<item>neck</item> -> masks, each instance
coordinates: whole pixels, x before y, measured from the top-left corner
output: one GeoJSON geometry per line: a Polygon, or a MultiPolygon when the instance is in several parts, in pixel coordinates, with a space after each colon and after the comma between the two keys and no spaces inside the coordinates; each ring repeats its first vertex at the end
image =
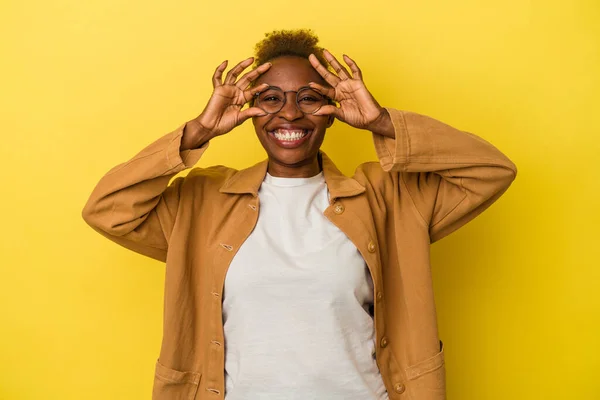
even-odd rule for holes
{"type": "Polygon", "coordinates": [[[269,159],[267,172],[271,175],[276,177],[293,178],[305,178],[314,176],[320,173],[321,168],[318,156],[312,160],[303,164],[291,166],[279,163],[271,159],[269,159]]]}

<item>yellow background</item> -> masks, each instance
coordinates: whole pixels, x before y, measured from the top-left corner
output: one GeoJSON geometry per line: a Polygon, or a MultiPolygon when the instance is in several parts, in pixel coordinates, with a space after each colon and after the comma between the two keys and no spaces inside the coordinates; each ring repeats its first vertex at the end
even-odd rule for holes
{"type": "MultiPolygon", "coordinates": [[[[500,0],[412,1],[227,1],[223,2],[112,0],[3,1],[0,19],[1,212],[0,261],[0,399],[148,399],[161,338],[163,265],[112,244],[85,225],[79,214],[95,183],[109,168],[129,158],[147,144],[198,114],[210,95],[212,70],[225,58],[234,63],[250,55],[264,33],[273,29],[311,27],[334,54],[349,53],[362,67],[367,85],[381,104],[426,114],[490,140],[516,163],[520,172],[511,189],[491,209],[456,233],[432,247],[435,284],[442,340],[446,343],[449,400],[544,399],[600,399],[600,282],[598,229],[600,197],[600,6],[597,0],[551,1],[500,0]]],[[[241,168],[265,157],[249,123],[226,136],[216,139],[200,165],[221,163],[241,168]]],[[[361,162],[376,159],[369,134],[337,124],[329,131],[324,148],[346,174],[361,162]]]]}

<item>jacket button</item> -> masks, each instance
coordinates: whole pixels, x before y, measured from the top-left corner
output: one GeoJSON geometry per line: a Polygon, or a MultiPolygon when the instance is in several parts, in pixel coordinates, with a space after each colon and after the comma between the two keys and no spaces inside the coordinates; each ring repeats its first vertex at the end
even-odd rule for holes
{"type": "Polygon", "coordinates": [[[367,248],[370,253],[374,253],[376,249],[376,246],[374,242],[372,241],[370,241],[367,248]]]}
{"type": "Polygon", "coordinates": [[[383,336],[380,342],[380,346],[383,348],[387,347],[388,343],[388,341],[387,337],[383,336]]]}
{"type": "Polygon", "coordinates": [[[376,300],[380,300],[379,301],[383,299],[383,295],[382,292],[377,292],[376,298],[378,299],[376,300]]]}
{"type": "Polygon", "coordinates": [[[396,383],[398,384],[395,384],[394,389],[397,393],[402,394],[404,391],[405,393],[405,385],[400,383],[396,383]]]}
{"type": "Polygon", "coordinates": [[[337,204],[334,208],[334,212],[339,215],[343,213],[345,209],[343,205],[339,204],[337,204]]]}

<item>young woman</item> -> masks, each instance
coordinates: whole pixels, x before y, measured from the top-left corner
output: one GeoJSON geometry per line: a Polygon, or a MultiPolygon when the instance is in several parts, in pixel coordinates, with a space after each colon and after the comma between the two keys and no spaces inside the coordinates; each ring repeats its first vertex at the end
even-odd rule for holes
{"type": "Polygon", "coordinates": [[[344,400],[391,399],[441,400],[445,398],[444,348],[439,339],[429,261],[429,245],[451,233],[481,213],[505,192],[516,176],[516,166],[496,148],[480,138],[419,114],[381,107],[364,85],[361,70],[352,59],[344,55],[345,67],[329,52],[317,47],[317,38],[308,30],[273,32],[257,45],[257,56],[241,62],[224,75],[228,62],[221,63],[213,75],[214,91],[201,115],[153,143],[129,161],[110,170],[97,185],[83,211],[84,219],[98,232],[129,249],[166,262],[164,336],[154,382],[153,399],[337,399],[344,400]],[[242,171],[220,166],[193,169],[186,177],[169,182],[176,173],[195,165],[215,137],[223,135],[250,118],[269,159],[242,171]],[[371,133],[380,162],[361,164],[352,178],[344,176],[320,149],[326,131],[335,120],[371,133]],[[242,74],[255,61],[257,68],[242,74]]]}

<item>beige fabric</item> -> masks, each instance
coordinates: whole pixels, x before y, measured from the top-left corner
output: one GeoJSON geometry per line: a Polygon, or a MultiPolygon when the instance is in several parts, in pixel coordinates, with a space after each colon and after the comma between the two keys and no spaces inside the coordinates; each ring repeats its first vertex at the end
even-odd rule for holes
{"type": "MultiPolygon", "coordinates": [[[[480,214],[505,192],[516,176],[516,166],[495,147],[473,134],[462,132],[426,116],[388,108],[393,121],[396,140],[372,134],[380,163],[366,163],[359,166],[352,178],[343,176],[328,157],[322,153],[322,165],[331,200],[324,214],[350,238],[365,259],[373,280],[375,293],[375,325],[378,344],[376,358],[391,400],[440,400],[445,398],[444,346],[439,341],[430,267],[429,244],[446,236],[480,214]]],[[[162,347],[156,369],[153,399],[222,399],[224,394],[224,347],[221,298],[226,271],[234,255],[256,224],[259,208],[257,193],[267,169],[266,161],[241,171],[221,166],[193,169],[187,177],[168,182],[175,174],[194,165],[208,147],[180,152],[183,127],[149,145],[131,160],[112,169],[98,183],[83,211],[83,218],[97,231],[123,246],[166,263],[164,326],[162,347]]]]}

